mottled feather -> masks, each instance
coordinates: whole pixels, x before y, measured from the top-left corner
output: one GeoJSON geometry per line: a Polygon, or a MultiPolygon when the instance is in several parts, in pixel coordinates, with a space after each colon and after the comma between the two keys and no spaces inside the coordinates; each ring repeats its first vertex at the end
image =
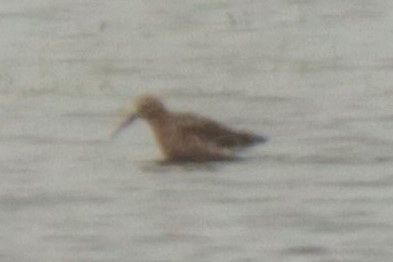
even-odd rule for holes
{"type": "Polygon", "coordinates": [[[239,131],[231,129],[228,127],[215,121],[203,116],[199,116],[189,113],[177,113],[175,119],[176,117],[176,122],[182,132],[186,134],[192,134],[204,140],[222,147],[231,148],[242,147],[249,146],[256,143],[261,143],[266,142],[266,138],[246,131],[239,131]]]}

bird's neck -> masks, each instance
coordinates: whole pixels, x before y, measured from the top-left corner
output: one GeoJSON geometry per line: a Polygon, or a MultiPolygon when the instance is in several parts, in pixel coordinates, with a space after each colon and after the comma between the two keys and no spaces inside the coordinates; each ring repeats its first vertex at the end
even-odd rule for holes
{"type": "Polygon", "coordinates": [[[174,126],[172,122],[172,119],[170,114],[163,114],[159,117],[158,117],[147,119],[147,121],[154,134],[155,138],[158,143],[163,154],[167,155],[171,153],[167,150],[170,150],[172,141],[171,137],[172,138],[174,130],[173,131],[174,126]]]}
{"type": "Polygon", "coordinates": [[[154,132],[156,136],[161,137],[167,135],[168,128],[170,127],[171,118],[171,114],[170,113],[165,111],[166,112],[161,112],[153,117],[148,117],[150,118],[146,119],[149,125],[152,129],[154,132]]]}

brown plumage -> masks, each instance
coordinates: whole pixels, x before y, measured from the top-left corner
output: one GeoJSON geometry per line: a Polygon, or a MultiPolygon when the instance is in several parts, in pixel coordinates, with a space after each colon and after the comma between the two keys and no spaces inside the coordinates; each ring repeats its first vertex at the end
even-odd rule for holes
{"type": "Polygon", "coordinates": [[[153,130],[154,134],[166,161],[190,161],[199,162],[219,160],[229,160],[234,158],[233,149],[244,147],[260,142],[265,142],[266,138],[244,131],[239,131],[233,130],[208,118],[188,113],[174,113],[167,110],[163,104],[157,97],[150,95],[146,95],[138,98],[136,102],[136,110],[130,114],[114,133],[115,136],[126,127],[132,123],[135,118],[144,118],[153,130]]]}

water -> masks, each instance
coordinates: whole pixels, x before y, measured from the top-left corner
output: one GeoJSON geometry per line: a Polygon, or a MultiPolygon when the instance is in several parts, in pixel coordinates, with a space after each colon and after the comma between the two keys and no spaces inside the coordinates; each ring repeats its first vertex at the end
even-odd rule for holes
{"type": "Polygon", "coordinates": [[[62,0],[2,1],[0,9],[0,98],[1,138],[0,167],[0,261],[230,261],[236,262],[263,261],[392,261],[393,236],[393,192],[392,87],[393,54],[391,50],[391,29],[393,25],[393,4],[387,0],[309,1],[305,0],[257,1],[222,1],[218,0],[188,1],[62,0]],[[115,141],[108,138],[136,96],[144,93],[160,94],[171,109],[192,111],[211,116],[234,127],[245,128],[269,136],[269,143],[241,153],[243,161],[231,163],[213,163],[205,165],[159,166],[154,161],[159,155],[149,130],[142,122],[136,123],[115,141]]]}

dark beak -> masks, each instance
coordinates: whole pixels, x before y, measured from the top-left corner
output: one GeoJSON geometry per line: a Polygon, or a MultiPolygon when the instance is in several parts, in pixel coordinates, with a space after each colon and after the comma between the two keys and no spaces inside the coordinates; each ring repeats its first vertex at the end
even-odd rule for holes
{"type": "Polygon", "coordinates": [[[116,130],[115,129],[111,136],[112,139],[116,138],[119,134],[120,133],[127,127],[137,118],[139,117],[138,113],[134,112],[132,112],[119,126],[116,130]]]}

